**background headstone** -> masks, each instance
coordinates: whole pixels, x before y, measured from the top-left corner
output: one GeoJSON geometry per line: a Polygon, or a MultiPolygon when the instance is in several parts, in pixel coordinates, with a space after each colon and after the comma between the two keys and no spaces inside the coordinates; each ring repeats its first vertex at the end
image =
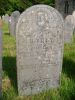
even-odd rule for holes
{"type": "Polygon", "coordinates": [[[13,23],[11,19],[11,15],[9,18],[9,25],[8,23],[9,32],[10,34],[14,33],[13,26],[14,28],[13,23]]]}
{"type": "Polygon", "coordinates": [[[62,67],[63,51],[63,37],[64,39],[63,30],[63,19],[62,17],[57,10],[49,6],[43,5],[37,5],[27,9],[20,17],[17,26],[16,35],[17,53],[17,67],[18,85],[18,91],[20,95],[26,95],[35,94],[40,92],[44,90],[47,90],[51,88],[55,88],[58,87],[60,82],[59,83],[61,72],[62,67]]]}
{"type": "Polygon", "coordinates": [[[73,11],[72,15],[74,18],[73,25],[74,23],[74,35],[75,33],[75,11],[73,11]]]}
{"type": "Polygon", "coordinates": [[[8,24],[9,20],[9,15],[7,14],[5,14],[4,18],[4,22],[8,24]]]}
{"type": "Polygon", "coordinates": [[[3,14],[2,19],[4,22],[4,16],[3,14]]]}
{"type": "Polygon", "coordinates": [[[2,19],[0,15],[0,21],[2,19]]]}
{"type": "Polygon", "coordinates": [[[10,34],[14,35],[15,37],[16,33],[16,25],[18,21],[19,15],[20,17],[20,12],[18,11],[14,11],[11,15],[9,21],[9,28],[10,34]]]}
{"type": "Polygon", "coordinates": [[[64,42],[67,43],[72,43],[73,42],[73,38],[74,26],[74,17],[72,15],[68,15],[65,19],[65,20],[64,24],[65,22],[64,26],[65,30],[64,28],[64,42]]]}

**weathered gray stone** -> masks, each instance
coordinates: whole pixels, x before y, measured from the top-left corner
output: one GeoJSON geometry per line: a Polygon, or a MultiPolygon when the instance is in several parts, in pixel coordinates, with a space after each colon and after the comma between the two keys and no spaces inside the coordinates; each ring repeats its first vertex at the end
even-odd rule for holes
{"type": "Polygon", "coordinates": [[[9,21],[9,28],[10,34],[14,35],[15,37],[16,33],[16,25],[18,21],[19,15],[20,17],[20,12],[18,11],[14,11],[11,15],[9,21]]]}
{"type": "Polygon", "coordinates": [[[72,14],[73,16],[75,19],[75,12],[74,10],[72,14]]]}
{"type": "Polygon", "coordinates": [[[75,27],[75,11],[73,11],[72,15],[74,18],[74,20],[73,23],[75,27]]]}
{"type": "Polygon", "coordinates": [[[27,9],[20,17],[17,26],[16,35],[17,53],[17,67],[18,85],[18,91],[20,95],[26,95],[35,94],[40,92],[44,90],[47,90],[51,88],[55,88],[58,87],[60,82],[58,81],[60,80],[59,78],[61,74],[62,65],[63,49],[63,19],[61,15],[60,15],[58,11],[53,8],[49,6],[43,5],[37,5],[27,9]]]}
{"type": "Polygon", "coordinates": [[[8,25],[9,29],[9,33],[12,34],[14,33],[14,27],[13,23],[11,19],[11,15],[9,18],[9,24],[8,25]]]}
{"type": "Polygon", "coordinates": [[[74,18],[74,23],[73,21],[74,27],[74,32],[73,32],[75,35],[75,11],[73,11],[72,15],[74,18]]]}
{"type": "Polygon", "coordinates": [[[2,19],[0,15],[0,21],[2,19]]]}
{"type": "Polygon", "coordinates": [[[4,18],[4,22],[8,24],[9,22],[9,15],[7,14],[5,14],[4,18]]]}
{"type": "Polygon", "coordinates": [[[2,19],[4,22],[4,16],[3,14],[2,19]]]}
{"type": "Polygon", "coordinates": [[[73,38],[74,26],[74,17],[72,15],[68,15],[65,19],[65,22],[64,27],[65,25],[64,29],[65,27],[64,32],[64,42],[67,43],[72,43],[73,42],[73,38]]]}

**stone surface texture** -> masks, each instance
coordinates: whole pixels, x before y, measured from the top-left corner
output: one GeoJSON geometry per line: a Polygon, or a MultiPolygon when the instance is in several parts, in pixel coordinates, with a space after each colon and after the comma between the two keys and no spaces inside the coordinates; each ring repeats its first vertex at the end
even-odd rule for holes
{"type": "Polygon", "coordinates": [[[63,49],[64,40],[63,39],[64,35],[63,34],[63,19],[62,17],[57,10],[49,6],[45,5],[37,5],[29,8],[25,11],[24,12],[20,17],[17,25],[16,36],[17,55],[17,69],[18,85],[18,89],[19,95],[25,95],[36,94],[43,91],[53,88],[59,87],[61,71],[62,69],[63,49]]]}
{"type": "Polygon", "coordinates": [[[4,22],[8,24],[9,22],[9,15],[7,14],[5,14],[4,18],[4,22]]]}
{"type": "Polygon", "coordinates": [[[65,22],[64,27],[65,25],[64,29],[65,27],[64,32],[64,42],[67,43],[72,43],[73,42],[73,38],[74,26],[74,17],[72,15],[68,15],[65,19],[65,20],[64,24],[65,22]]]}
{"type": "Polygon", "coordinates": [[[74,32],[73,32],[75,35],[75,11],[73,11],[72,15],[74,18],[74,23],[73,21],[74,27],[74,32]]]}
{"type": "Polygon", "coordinates": [[[18,11],[14,11],[11,15],[9,21],[9,27],[10,35],[11,33],[14,37],[16,34],[16,25],[18,21],[19,15],[20,17],[20,12],[18,11]]]}

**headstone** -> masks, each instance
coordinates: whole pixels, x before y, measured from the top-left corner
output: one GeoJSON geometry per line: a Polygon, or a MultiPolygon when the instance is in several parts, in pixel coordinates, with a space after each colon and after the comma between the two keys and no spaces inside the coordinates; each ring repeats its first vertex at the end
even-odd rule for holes
{"type": "Polygon", "coordinates": [[[2,19],[0,15],[0,21],[2,19]]]}
{"type": "Polygon", "coordinates": [[[19,15],[20,17],[20,12],[18,11],[14,11],[11,15],[9,21],[9,26],[10,34],[14,35],[15,37],[16,33],[16,25],[18,21],[19,15]]]}
{"type": "Polygon", "coordinates": [[[0,98],[2,94],[2,23],[3,23],[1,19],[0,20],[0,98]]]}
{"type": "Polygon", "coordinates": [[[5,14],[4,19],[5,23],[9,24],[8,23],[9,21],[9,15],[7,14],[5,14]]]}
{"type": "Polygon", "coordinates": [[[5,17],[3,14],[2,19],[4,22],[4,17],[5,17]]]}
{"type": "Polygon", "coordinates": [[[75,12],[74,10],[72,14],[73,16],[75,19],[75,12]]]}
{"type": "Polygon", "coordinates": [[[14,29],[13,23],[11,19],[11,15],[9,18],[9,22],[8,26],[9,28],[9,32],[10,34],[14,33],[13,27],[14,29]]]}
{"type": "Polygon", "coordinates": [[[75,11],[73,11],[72,15],[74,18],[73,25],[74,23],[74,35],[75,33],[75,11]]]}
{"type": "Polygon", "coordinates": [[[25,95],[36,94],[43,91],[43,90],[47,90],[49,89],[58,87],[60,82],[59,83],[61,72],[62,67],[63,51],[63,19],[62,17],[57,10],[49,6],[43,5],[38,5],[31,7],[24,12],[20,17],[17,25],[16,34],[17,53],[17,66],[18,84],[18,91],[20,95],[25,95]]]}
{"type": "Polygon", "coordinates": [[[73,25],[74,21],[74,17],[72,15],[68,15],[65,19],[64,29],[65,27],[64,32],[64,42],[67,43],[72,43],[73,41],[73,37],[74,27],[74,23],[73,25]]]}

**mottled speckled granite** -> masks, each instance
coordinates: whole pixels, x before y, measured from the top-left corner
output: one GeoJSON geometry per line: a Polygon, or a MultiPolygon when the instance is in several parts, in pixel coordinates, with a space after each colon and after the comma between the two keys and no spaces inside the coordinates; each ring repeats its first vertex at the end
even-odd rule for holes
{"type": "Polygon", "coordinates": [[[72,15],[68,15],[65,19],[64,24],[64,29],[65,27],[64,32],[64,42],[67,43],[72,43],[73,41],[73,34],[75,25],[74,27],[74,21],[75,21],[73,16],[72,15]]]}
{"type": "Polygon", "coordinates": [[[20,17],[20,12],[18,11],[14,11],[11,15],[9,21],[9,27],[10,35],[11,33],[14,37],[16,34],[16,25],[18,21],[19,15],[20,17]]]}
{"type": "Polygon", "coordinates": [[[62,17],[57,10],[49,6],[43,5],[37,5],[29,8],[24,12],[22,14],[19,19],[17,26],[16,35],[17,56],[17,71],[18,85],[18,89],[19,95],[26,95],[35,94],[40,92],[44,90],[44,91],[49,89],[58,87],[60,83],[60,77],[62,68],[63,52],[63,46],[64,42],[63,37],[64,37],[63,32],[63,19],[62,17]]]}

